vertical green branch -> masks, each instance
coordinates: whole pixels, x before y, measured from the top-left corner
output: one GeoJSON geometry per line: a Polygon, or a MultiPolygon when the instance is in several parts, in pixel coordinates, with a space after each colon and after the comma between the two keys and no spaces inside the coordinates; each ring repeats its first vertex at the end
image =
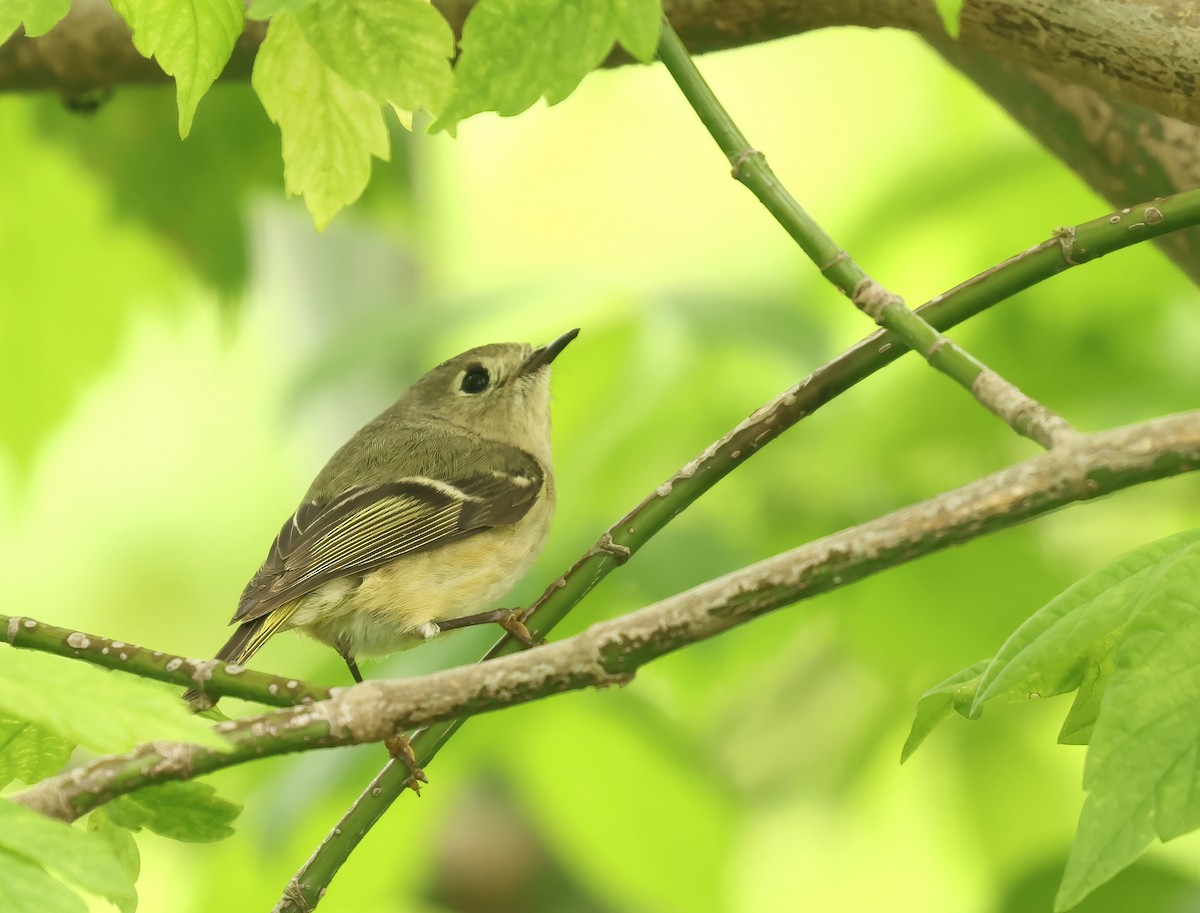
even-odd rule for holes
{"type": "Polygon", "coordinates": [[[664,19],[658,52],[659,58],[731,164],[732,175],[752,192],[776,219],[826,277],[849,297],[867,275],[845,250],[841,249],[834,241],[788,192],[770,168],[763,153],[753,148],[717,98],[695,65],[678,35],[664,19]]]}
{"type": "Polygon", "coordinates": [[[952,379],[1017,432],[1048,448],[1074,433],[1068,424],[1041,404],[1026,396],[906,307],[902,298],[877,283],[837,244],[795,200],[770,169],[762,153],[752,147],[703,78],[677,34],[665,19],[658,55],[705,126],[730,161],[733,176],[753,192],[826,277],[877,323],[897,336],[905,345],[921,354],[931,366],[952,379]]]}

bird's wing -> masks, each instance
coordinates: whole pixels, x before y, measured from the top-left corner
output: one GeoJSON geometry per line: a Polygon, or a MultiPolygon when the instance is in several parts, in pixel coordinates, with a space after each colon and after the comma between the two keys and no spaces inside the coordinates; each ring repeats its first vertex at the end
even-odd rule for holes
{"type": "Polygon", "coordinates": [[[283,526],[262,566],[245,588],[231,623],[252,621],[334,579],[366,573],[408,554],[425,551],[494,527],[516,523],[531,509],[544,483],[544,473],[534,457],[513,449],[499,461],[464,478],[449,481],[413,476],[382,484],[351,488],[328,500],[305,502],[283,526]]]}

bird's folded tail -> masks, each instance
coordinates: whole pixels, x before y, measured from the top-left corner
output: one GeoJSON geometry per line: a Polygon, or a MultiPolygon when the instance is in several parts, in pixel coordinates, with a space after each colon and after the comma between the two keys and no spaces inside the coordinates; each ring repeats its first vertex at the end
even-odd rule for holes
{"type": "MultiPolygon", "coordinates": [[[[243,623],[235,631],[228,641],[216,652],[215,659],[233,664],[242,665],[264,645],[266,641],[286,623],[296,608],[295,602],[280,607],[265,615],[243,623]]],[[[203,696],[199,689],[191,689],[183,695],[183,700],[192,704],[203,696]]],[[[215,704],[215,698],[209,700],[208,706],[215,704]]]]}

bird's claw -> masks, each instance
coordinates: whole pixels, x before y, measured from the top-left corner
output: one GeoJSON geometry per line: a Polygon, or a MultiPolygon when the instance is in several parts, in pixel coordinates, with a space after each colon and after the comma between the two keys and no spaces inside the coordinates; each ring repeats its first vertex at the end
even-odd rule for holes
{"type": "Polygon", "coordinates": [[[501,610],[502,614],[498,615],[496,621],[503,629],[522,643],[527,647],[531,647],[535,645],[534,639],[519,614],[510,610],[501,610]]]}
{"type": "Polygon", "coordinates": [[[408,768],[410,775],[407,785],[419,796],[420,792],[420,784],[429,782],[426,775],[418,763],[410,742],[406,736],[400,734],[386,740],[385,745],[393,759],[400,761],[408,768]]]}

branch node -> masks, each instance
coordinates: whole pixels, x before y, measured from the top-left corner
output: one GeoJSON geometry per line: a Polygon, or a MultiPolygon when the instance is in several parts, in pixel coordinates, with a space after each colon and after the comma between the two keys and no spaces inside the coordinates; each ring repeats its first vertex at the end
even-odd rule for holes
{"type": "Polygon", "coordinates": [[[608,555],[615,559],[620,565],[628,561],[632,554],[630,547],[616,543],[612,537],[611,531],[606,531],[592,548],[590,554],[595,555],[608,555]]]}
{"type": "Polygon", "coordinates": [[[295,910],[301,913],[311,913],[314,909],[305,896],[305,886],[293,878],[287,885],[279,902],[271,913],[278,913],[283,910],[295,910]]]}
{"type": "Polygon", "coordinates": [[[1078,266],[1082,261],[1075,259],[1076,228],[1072,225],[1056,228],[1053,234],[1059,245],[1065,262],[1071,266],[1078,266]]]}
{"type": "Polygon", "coordinates": [[[740,181],[742,179],[741,170],[744,165],[753,158],[758,157],[765,163],[765,157],[761,151],[748,147],[739,153],[732,159],[731,176],[735,179],[740,181]]]}
{"type": "Polygon", "coordinates": [[[939,336],[930,346],[927,351],[923,353],[927,361],[931,361],[940,350],[948,346],[954,345],[949,338],[944,336],[939,336]]]}
{"type": "MultiPolygon", "coordinates": [[[[211,680],[214,671],[221,665],[222,661],[217,659],[210,659],[206,660],[192,660],[192,678],[196,685],[198,690],[203,693],[207,682],[211,680]]],[[[242,671],[239,667],[238,672],[242,671]]]]}
{"type": "Polygon", "coordinates": [[[851,258],[847,250],[843,248],[838,250],[837,254],[829,260],[819,266],[819,271],[824,274],[840,263],[851,258]]]}
{"type": "Polygon", "coordinates": [[[1040,403],[1023,393],[1015,386],[990,369],[984,369],[972,384],[972,392],[976,399],[1020,434],[1033,440],[1046,449],[1052,449],[1077,440],[1079,435],[1068,422],[1040,403]]]}
{"type": "Polygon", "coordinates": [[[889,291],[872,278],[868,276],[859,281],[855,287],[851,296],[851,301],[877,324],[882,324],[884,315],[889,308],[898,305],[903,307],[904,303],[901,297],[889,291]]]}

